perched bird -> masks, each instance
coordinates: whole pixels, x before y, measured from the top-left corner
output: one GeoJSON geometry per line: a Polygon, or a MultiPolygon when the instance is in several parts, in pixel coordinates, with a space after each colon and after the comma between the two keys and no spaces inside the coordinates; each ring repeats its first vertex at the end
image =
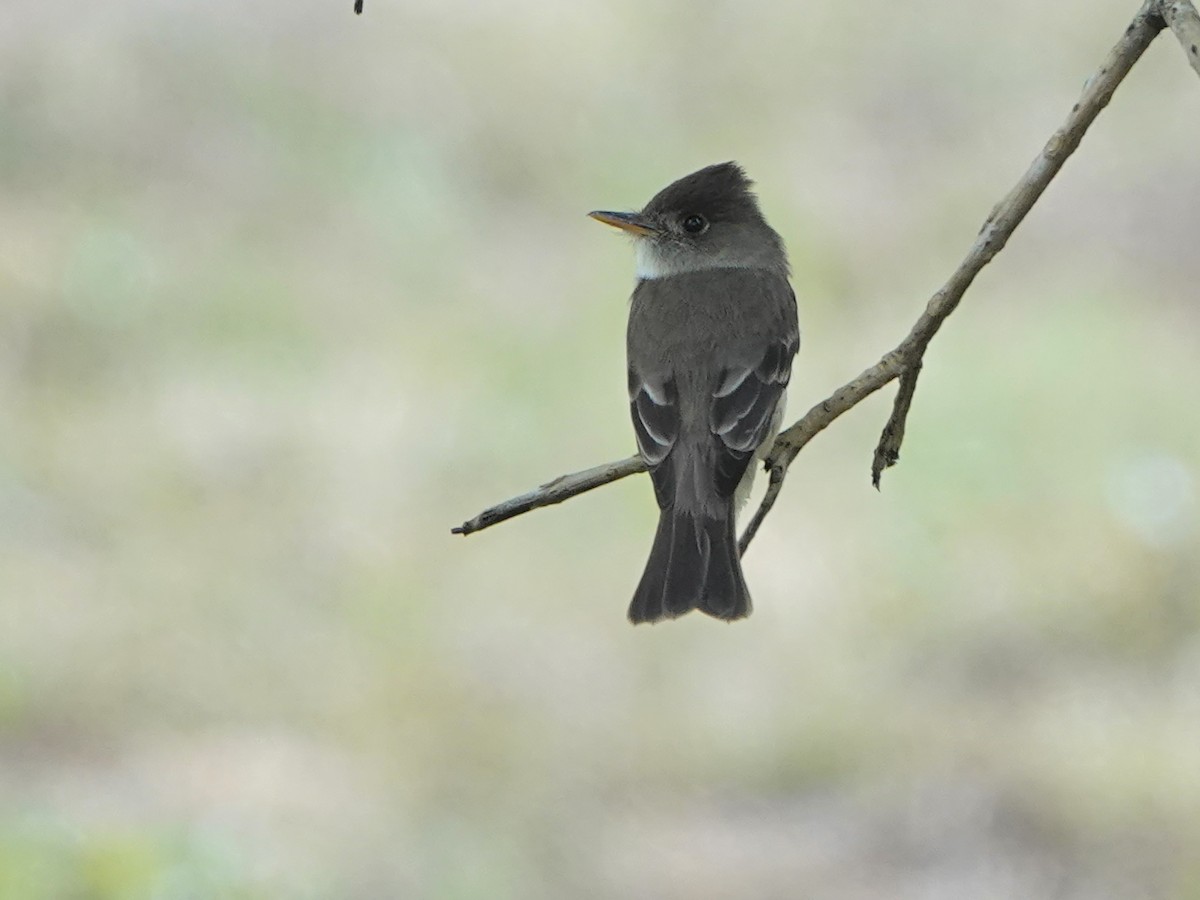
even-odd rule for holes
{"type": "Polygon", "coordinates": [[[650,557],[627,614],[633,624],[677,617],[695,609],[727,621],[748,616],[752,604],[741,568],[735,530],[735,511],[746,498],[758,462],[771,447],[780,426],[792,363],[799,346],[796,301],[788,280],[789,265],[782,239],[765,221],[744,170],[732,161],[703,168],[662,189],[639,213],[593,211],[589,216],[630,233],[635,241],[637,283],[632,296],[627,335],[628,391],[638,449],[649,469],[661,514],[650,557]]]}

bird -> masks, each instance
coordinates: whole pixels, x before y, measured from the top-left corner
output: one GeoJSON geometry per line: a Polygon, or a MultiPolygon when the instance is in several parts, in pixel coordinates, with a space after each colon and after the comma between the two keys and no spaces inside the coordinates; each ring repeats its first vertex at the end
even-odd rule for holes
{"type": "Polygon", "coordinates": [[[735,529],[736,512],[748,495],[757,465],[770,450],[781,424],[792,367],[800,342],[796,301],[790,282],[790,267],[783,240],[764,218],[744,168],[732,161],[707,166],[666,186],[638,212],[592,211],[589,216],[633,236],[637,281],[631,297],[626,339],[629,406],[639,455],[649,470],[660,515],[650,554],[627,613],[634,625],[676,618],[694,610],[731,622],[748,616],[753,606],[742,570],[735,529]]]}

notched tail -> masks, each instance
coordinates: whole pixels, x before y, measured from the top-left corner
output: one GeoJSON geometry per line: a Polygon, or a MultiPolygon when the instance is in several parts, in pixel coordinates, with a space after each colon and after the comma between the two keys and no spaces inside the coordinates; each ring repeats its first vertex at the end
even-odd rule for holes
{"type": "Polygon", "coordinates": [[[750,596],[741,570],[732,511],[727,517],[717,518],[667,508],[662,512],[648,562],[629,609],[629,618],[633,623],[654,622],[667,618],[675,618],[695,609],[722,620],[731,621],[748,616],[751,610],[750,596]]]}

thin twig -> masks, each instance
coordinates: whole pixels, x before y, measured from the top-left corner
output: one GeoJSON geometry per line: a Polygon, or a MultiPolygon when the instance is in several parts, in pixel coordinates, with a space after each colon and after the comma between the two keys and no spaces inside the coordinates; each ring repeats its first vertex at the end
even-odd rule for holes
{"type": "Polygon", "coordinates": [[[561,476],[550,481],[533,490],[486,509],[478,515],[451,530],[454,534],[468,535],[534,509],[559,503],[577,495],[633,474],[646,471],[646,466],[639,456],[633,456],[626,459],[598,466],[579,472],[561,476]]]}
{"type": "MultiPolygon", "coordinates": [[[[947,317],[953,312],[977,274],[1003,249],[1011,235],[1053,179],[1118,86],[1160,30],[1169,23],[1184,45],[1194,67],[1198,66],[1191,43],[1200,29],[1200,22],[1189,0],[1147,0],[1096,74],[1086,82],[1082,96],[1020,180],[988,216],[967,255],[943,287],[933,295],[910,332],[897,347],[814,407],[778,437],[764,464],[770,475],[766,494],[739,541],[739,549],[743,554],[778,498],[788,467],[803,447],[838,417],[895,379],[901,378],[901,387],[873,458],[872,478],[877,487],[883,469],[897,461],[925,350],[947,317]]],[[[530,510],[564,501],[580,493],[646,469],[638,456],[557,478],[539,488],[488,509],[452,531],[466,535],[530,510]]]]}
{"type": "Polygon", "coordinates": [[[899,451],[903,440],[907,416],[914,398],[917,381],[922,365],[921,359],[917,358],[907,364],[899,376],[899,386],[893,405],[893,410],[883,430],[875,451],[871,470],[872,484],[878,491],[883,470],[896,464],[899,460],[899,451]]]}
{"type": "Polygon", "coordinates": [[[774,505],[782,486],[785,469],[779,466],[768,466],[768,486],[762,501],[749,522],[748,522],[738,543],[739,556],[743,556],[766,517],[774,505]]]}

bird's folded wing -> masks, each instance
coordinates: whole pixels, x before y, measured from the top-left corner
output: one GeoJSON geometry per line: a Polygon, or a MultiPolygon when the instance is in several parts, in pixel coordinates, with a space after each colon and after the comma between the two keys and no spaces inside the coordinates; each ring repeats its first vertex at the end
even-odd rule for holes
{"type": "MultiPolygon", "coordinates": [[[[756,449],[767,436],[777,406],[789,379],[792,360],[797,350],[796,338],[789,337],[767,344],[760,360],[752,366],[736,366],[723,369],[709,399],[709,423],[713,483],[719,496],[732,496],[756,449]]],[[[646,378],[629,369],[629,392],[632,418],[639,451],[651,471],[661,506],[672,497],[670,457],[679,437],[680,417],[677,387],[674,377],[646,378]]]]}
{"type": "Polygon", "coordinates": [[[754,452],[767,437],[777,406],[790,378],[792,360],[798,348],[797,342],[791,337],[768,344],[759,362],[751,367],[738,366],[725,369],[713,393],[710,409],[710,430],[717,443],[714,477],[718,492],[723,496],[732,496],[744,473],[754,452]]]}

